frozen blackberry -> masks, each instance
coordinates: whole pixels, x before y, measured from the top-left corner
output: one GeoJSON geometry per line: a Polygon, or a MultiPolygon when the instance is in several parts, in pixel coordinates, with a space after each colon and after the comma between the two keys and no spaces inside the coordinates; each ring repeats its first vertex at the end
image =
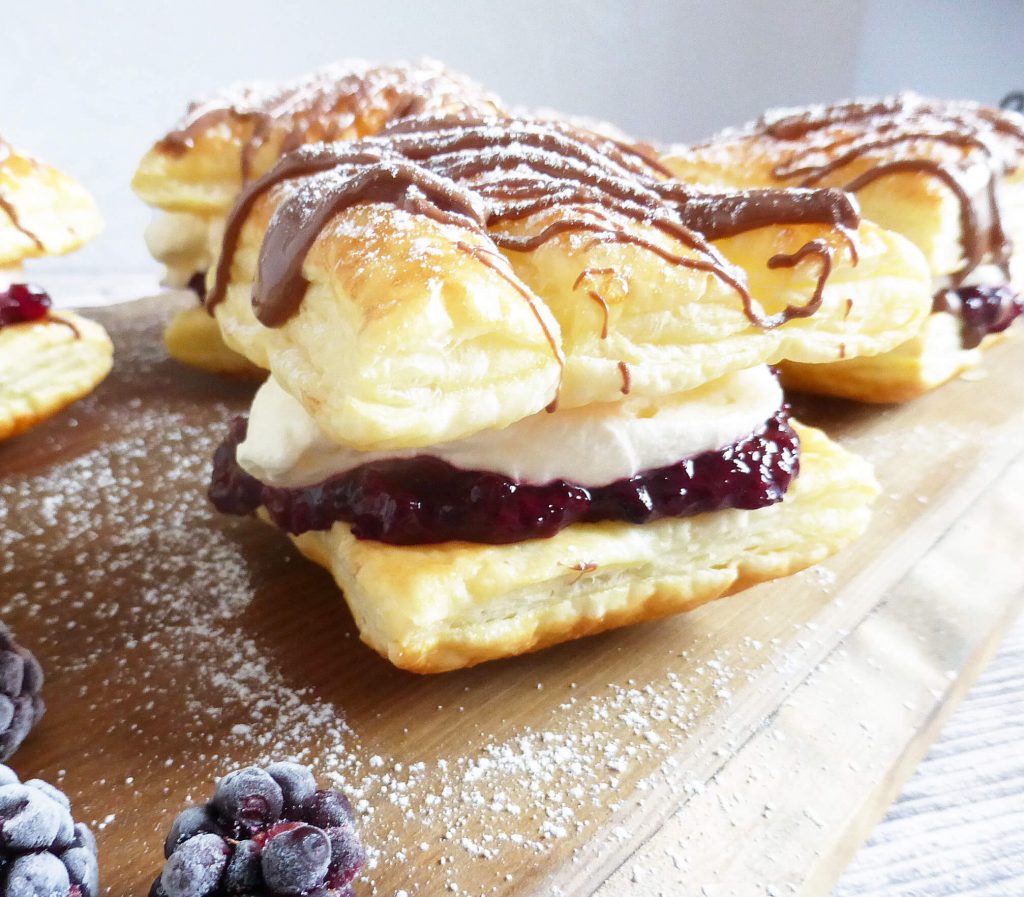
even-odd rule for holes
{"type": "Polygon", "coordinates": [[[73,822],[67,797],[59,790],[40,780],[30,780],[22,783],[9,767],[0,765],[0,897],[99,897],[96,841],[87,826],[73,822]]]}
{"type": "Polygon", "coordinates": [[[45,706],[40,694],[44,679],[42,668],[31,653],[15,641],[6,625],[0,622],[0,762],[7,762],[45,712],[45,706]]]}
{"type": "Polygon", "coordinates": [[[311,770],[296,763],[280,762],[266,768],[250,767],[234,771],[220,780],[211,800],[206,805],[186,809],[175,819],[165,844],[166,865],[150,890],[151,897],[354,897],[351,882],[366,860],[355,826],[351,805],[340,792],[318,789],[311,770]]]}

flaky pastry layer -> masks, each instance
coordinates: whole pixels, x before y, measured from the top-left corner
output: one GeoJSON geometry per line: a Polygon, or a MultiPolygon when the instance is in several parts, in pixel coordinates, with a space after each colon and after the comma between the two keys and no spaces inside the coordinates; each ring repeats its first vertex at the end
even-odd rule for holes
{"type": "Polygon", "coordinates": [[[102,228],[102,222],[94,202],[85,189],[62,172],[0,141],[0,267],[17,265],[24,259],[70,253],[98,234],[102,228]]]}
{"type": "Polygon", "coordinates": [[[283,153],[312,142],[354,140],[376,132],[397,115],[474,111],[485,115],[500,111],[499,99],[476,83],[430,59],[412,63],[376,66],[357,59],[331,65],[292,82],[240,84],[191,107],[178,128],[156,143],[142,159],[132,181],[133,190],[148,204],[169,212],[187,212],[224,217],[242,188],[245,177],[252,181],[270,169],[283,153]]]}
{"type": "Polygon", "coordinates": [[[49,418],[76,400],[90,393],[108,374],[112,365],[113,346],[103,326],[71,312],[51,312],[50,319],[0,327],[0,441],[16,435],[49,418]]]}
{"type": "MultiPolygon", "coordinates": [[[[166,284],[183,288],[194,274],[209,271],[220,252],[219,240],[225,217],[245,183],[268,171],[284,152],[321,140],[353,140],[377,132],[394,117],[406,114],[474,111],[485,115],[500,112],[499,100],[477,84],[434,61],[378,66],[354,60],[330,66],[290,83],[239,85],[204,102],[193,104],[179,126],[155,144],[143,158],[133,178],[132,187],[145,202],[163,211],[147,230],[147,243],[153,256],[166,266],[166,284]]],[[[253,372],[193,318],[173,321],[164,337],[171,354],[179,361],[213,372],[249,376],[253,372]],[[195,347],[184,344],[181,338],[196,336],[200,341],[195,347]]]]}
{"type": "MultiPolygon", "coordinates": [[[[262,228],[272,209],[265,202],[245,230],[244,240],[233,258],[234,277],[225,301],[215,309],[226,343],[258,366],[272,370],[279,383],[300,400],[330,436],[340,443],[362,449],[405,448],[451,440],[483,429],[505,425],[542,410],[555,396],[560,370],[543,326],[514,285],[456,246],[456,238],[471,246],[484,246],[484,240],[466,230],[456,234],[428,219],[380,206],[355,206],[321,237],[307,257],[304,271],[311,282],[300,312],[280,328],[266,328],[255,319],[250,298],[262,228]]],[[[558,324],[541,308],[546,326],[557,335],[558,324]]]]}
{"type": "Polygon", "coordinates": [[[960,323],[954,316],[944,312],[936,312],[931,315],[917,335],[890,352],[870,357],[857,358],[825,365],[783,364],[779,367],[784,387],[798,391],[838,396],[867,403],[893,403],[906,401],[924,394],[982,363],[984,350],[1007,338],[1008,332],[987,336],[977,348],[965,349],[961,346],[960,323]]]}
{"type": "MultiPolygon", "coordinates": [[[[933,277],[945,277],[964,266],[964,249],[961,239],[961,204],[944,183],[921,171],[906,171],[887,175],[857,191],[857,200],[864,217],[904,236],[924,253],[933,277]]],[[[749,188],[761,186],[786,186],[785,182],[772,176],[771,169],[785,158],[784,153],[754,137],[738,137],[730,141],[691,148],[679,147],[663,160],[677,177],[710,189],[749,188]]],[[[1009,210],[1024,205],[1024,171],[1017,170],[1002,182],[1002,206],[1009,210]]],[[[879,161],[876,157],[868,157],[822,178],[821,186],[842,186],[879,161]]],[[[1020,214],[1005,215],[1004,223],[1015,246],[1024,246],[1024,220],[1020,214]]],[[[1015,269],[1024,265],[1024,256],[1016,250],[1010,265],[1015,269]]],[[[978,179],[977,188],[983,189],[986,181],[978,179]]]]}
{"type": "MultiPolygon", "coordinates": [[[[251,298],[260,244],[281,192],[276,189],[261,197],[245,225],[232,263],[226,300],[214,310],[228,345],[274,375],[339,443],[365,450],[427,446],[507,424],[545,408],[557,395],[561,408],[618,400],[625,394],[655,396],[683,392],[737,370],[787,359],[811,363],[885,351],[905,341],[919,328],[930,307],[930,280],[922,257],[909,241],[866,222],[853,235],[860,261],[854,268],[844,237],[822,224],[764,227],[715,243],[726,258],[748,271],[753,293],[768,314],[809,300],[821,270],[819,258],[808,258],[795,268],[767,269],[766,260],[779,253],[793,253],[816,237],[834,246],[834,266],[818,313],[766,331],[750,322],[735,289],[711,274],[667,263],[656,253],[628,243],[596,242],[587,234],[562,234],[531,252],[505,252],[505,257],[522,290],[459,247],[474,246],[502,259],[488,239],[472,231],[383,205],[357,205],[341,213],[317,238],[302,267],[309,285],[298,313],[280,327],[266,328],[255,318],[251,298]],[[565,359],[562,373],[549,336],[565,359]]],[[[661,231],[631,221],[621,227],[679,256],[694,257],[695,252],[661,231]]],[[[557,209],[501,226],[504,232],[535,234],[565,214],[557,209]]]]}
{"type": "Polygon", "coordinates": [[[756,511],[725,511],[637,526],[619,523],[573,525],[552,538],[499,546],[454,543],[417,547],[399,547],[355,539],[345,524],[292,538],[306,556],[330,570],[343,592],[365,642],[398,667],[423,674],[469,667],[484,661],[521,654],[616,627],[667,616],[818,563],[864,532],[878,489],[869,465],[828,440],[820,431],[798,425],[802,443],[800,476],[782,503],[756,511]]]}
{"type": "Polygon", "coordinates": [[[180,362],[211,373],[256,380],[265,378],[266,372],[229,347],[223,341],[217,322],[202,306],[179,310],[164,329],[164,341],[170,356],[180,362]]]}
{"type": "MultiPolygon", "coordinates": [[[[757,122],[722,133],[695,147],[676,147],[662,161],[678,176],[709,189],[775,187],[811,182],[816,186],[853,186],[865,217],[910,239],[925,255],[936,291],[976,276],[977,266],[992,268],[1004,260],[1012,285],[1024,285],[1024,172],[1021,116],[962,102],[944,102],[903,95],[883,100],[773,112],[757,122]],[[1002,238],[1008,238],[1009,256],[1001,260],[1002,238]],[[968,251],[976,238],[982,242],[975,256],[968,251]],[[875,114],[859,118],[857,110],[874,110],[875,114]]],[[[871,402],[903,401],[932,389],[982,361],[979,349],[963,349],[955,322],[947,314],[934,314],[920,332],[889,353],[838,361],[835,365],[785,364],[786,383],[794,388],[871,402]]],[[[983,342],[981,349],[998,340],[992,336],[983,342]]]]}
{"type": "MultiPolygon", "coordinates": [[[[856,191],[863,217],[910,239],[923,252],[933,278],[947,277],[964,265],[961,219],[961,202],[947,184],[926,170],[903,170],[891,172],[856,191]]],[[[798,180],[776,177],[772,172],[789,161],[794,150],[793,145],[742,131],[726,132],[703,145],[674,147],[661,161],[680,179],[713,190],[795,186],[798,180]]],[[[872,168],[914,156],[953,163],[964,153],[932,141],[918,141],[910,153],[905,146],[880,148],[864,154],[815,181],[815,186],[843,187],[872,168]]],[[[1004,227],[1015,247],[1024,247],[1024,168],[1016,168],[1001,179],[1000,195],[1004,227]]],[[[983,194],[987,187],[989,166],[981,161],[964,175],[965,185],[972,194],[983,194]]],[[[1024,266],[1024,251],[1016,248],[1010,263],[1014,275],[1024,266]]]]}
{"type": "Polygon", "coordinates": [[[151,255],[165,266],[164,285],[176,288],[185,287],[196,274],[205,274],[214,264],[219,252],[224,223],[223,217],[213,213],[204,215],[188,212],[159,213],[146,229],[145,240],[151,255]]]}

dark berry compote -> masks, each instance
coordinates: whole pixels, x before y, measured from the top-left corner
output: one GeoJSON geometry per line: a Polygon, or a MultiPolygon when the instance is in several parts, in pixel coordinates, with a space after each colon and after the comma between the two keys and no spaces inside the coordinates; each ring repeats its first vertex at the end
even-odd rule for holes
{"type": "Polygon", "coordinates": [[[46,318],[52,306],[52,299],[46,291],[34,285],[19,283],[15,283],[0,291],[0,327],[39,320],[46,318]]]}
{"type": "Polygon", "coordinates": [[[954,290],[943,290],[936,294],[933,305],[933,311],[950,313],[958,317],[961,323],[961,342],[964,349],[975,349],[986,336],[1004,331],[1024,312],[1024,298],[1008,284],[998,286],[975,285],[954,290]]]}
{"type": "Polygon", "coordinates": [[[267,486],[246,473],[236,461],[236,448],[245,438],[247,420],[239,417],[231,425],[228,436],[216,452],[209,495],[214,505],[224,513],[247,514],[263,506],[277,525],[291,534],[330,529],[339,520],[350,524],[355,537],[400,545],[428,544],[451,541],[502,544],[552,536],[570,524],[580,522],[619,521],[641,524],[664,517],[682,517],[730,508],[755,510],[781,501],[799,468],[799,440],[783,408],[758,430],[737,443],[599,487],[587,487],[559,479],[542,485],[520,483],[496,473],[462,470],[429,455],[367,464],[314,485],[297,489],[267,486]]]}

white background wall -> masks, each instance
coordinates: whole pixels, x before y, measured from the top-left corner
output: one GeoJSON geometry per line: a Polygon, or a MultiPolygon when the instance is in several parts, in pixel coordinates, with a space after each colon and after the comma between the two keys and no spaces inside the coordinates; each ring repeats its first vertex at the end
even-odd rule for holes
{"type": "Polygon", "coordinates": [[[76,174],[96,194],[108,223],[104,237],[78,255],[56,263],[60,269],[153,271],[140,237],[149,215],[127,188],[134,165],[149,144],[176,120],[188,100],[235,80],[288,77],[349,55],[384,61],[431,55],[481,80],[510,102],[549,106],[608,119],[640,135],[669,140],[695,139],[758,114],[767,106],[829,100],[856,93],[889,92],[903,88],[995,102],[1011,88],[1024,88],[1024,4],[1016,0],[845,0],[641,0],[265,0],[218,2],[214,0],[107,0],[39,0],[33,4],[0,0],[0,134],[76,174]]]}

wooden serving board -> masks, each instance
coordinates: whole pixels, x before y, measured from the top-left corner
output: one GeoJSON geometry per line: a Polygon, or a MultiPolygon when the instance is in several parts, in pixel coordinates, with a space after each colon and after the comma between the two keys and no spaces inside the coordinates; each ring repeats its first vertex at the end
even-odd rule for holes
{"type": "Polygon", "coordinates": [[[358,893],[424,895],[825,894],[1024,600],[1024,376],[1024,339],[992,350],[985,380],[961,381],[903,408],[869,408],[831,402],[801,402],[800,414],[874,460],[885,492],[868,535],[825,565],[668,621],[631,628],[459,673],[424,678],[396,670],[360,644],[348,612],[327,574],[302,560],[279,533],[257,521],[219,516],[204,500],[210,457],[230,417],[246,408],[254,387],[188,371],[165,358],[160,325],[180,298],[164,296],[92,313],[111,329],[118,351],[114,373],[97,392],[52,423],[0,447],[0,582],[4,618],[47,668],[49,714],[12,762],[22,776],[41,776],[69,791],[79,818],[97,825],[107,893],[143,897],[162,864],[161,842],[176,812],[210,794],[214,780],[238,765],[291,757],[312,763],[322,781],[342,786],[356,803],[373,860],[358,893]]]}

